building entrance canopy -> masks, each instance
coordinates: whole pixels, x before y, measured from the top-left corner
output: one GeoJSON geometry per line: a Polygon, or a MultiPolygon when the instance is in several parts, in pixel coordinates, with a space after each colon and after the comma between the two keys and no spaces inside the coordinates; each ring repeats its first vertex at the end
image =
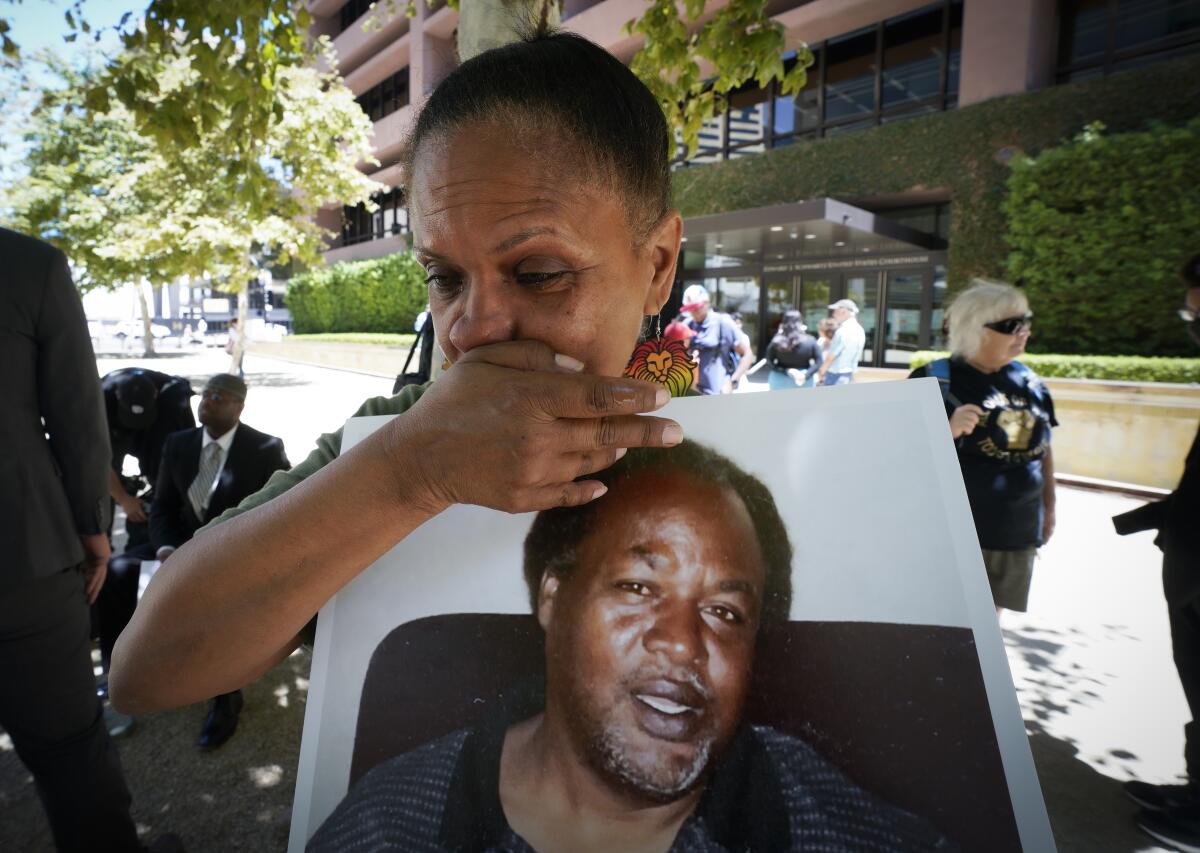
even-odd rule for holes
{"type": "Polygon", "coordinates": [[[886,215],[874,213],[827,197],[799,203],[758,208],[688,219],[684,226],[683,269],[708,269],[779,262],[848,259],[862,260],[871,266],[877,257],[937,252],[945,250],[945,242],[936,236],[887,219],[886,215]]]}
{"type": "Polygon", "coordinates": [[[799,203],[751,209],[690,219],[685,222],[680,274],[681,284],[705,283],[720,310],[740,313],[756,353],[763,356],[785,309],[799,309],[813,332],[831,302],[844,297],[854,299],[861,311],[859,318],[868,334],[864,365],[904,366],[915,350],[944,344],[941,328],[945,283],[945,239],[829,197],[799,203]]]}

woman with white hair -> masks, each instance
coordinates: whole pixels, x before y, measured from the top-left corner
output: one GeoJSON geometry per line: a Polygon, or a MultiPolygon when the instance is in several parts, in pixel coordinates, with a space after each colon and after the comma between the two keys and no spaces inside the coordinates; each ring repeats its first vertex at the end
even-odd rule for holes
{"type": "Polygon", "coordinates": [[[1036,374],[1016,360],[1026,349],[1032,317],[1025,294],[1007,283],[977,279],[947,309],[951,356],[914,370],[909,378],[933,376],[939,380],[998,614],[1004,608],[1025,611],[1036,549],[1050,538],[1056,521],[1051,428],[1057,425],[1051,396],[1036,374]]]}

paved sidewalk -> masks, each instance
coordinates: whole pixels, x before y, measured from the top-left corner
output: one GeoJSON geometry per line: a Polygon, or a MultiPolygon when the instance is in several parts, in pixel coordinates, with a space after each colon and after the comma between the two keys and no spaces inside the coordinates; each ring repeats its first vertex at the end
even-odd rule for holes
{"type": "Polygon", "coordinates": [[[1059,488],[1058,533],[1043,550],[1035,572],[1028,614],[1006,613],[1001,622],[1019,698],[1060,851],[1146,851],[1159,849],[1131,823],[1137,809],[1122,796],[1119,785],[1130,778],[1170,783],[1183,771],[1183,726],[1189,715],[1172,661],[1166,610],[1161,589],[1161,557],[1148,532],[1120,538],[1114,532],[1109,518],[1143,502],[1116,494],[1059,488]]]}

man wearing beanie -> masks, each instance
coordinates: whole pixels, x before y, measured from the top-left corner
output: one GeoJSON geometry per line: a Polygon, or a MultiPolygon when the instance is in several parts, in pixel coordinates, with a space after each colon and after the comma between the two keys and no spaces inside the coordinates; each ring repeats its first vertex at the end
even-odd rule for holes
{"type": "MultiPolygon", "coordinates": [[[[210,379],[202,392],[198,412],[201,427],[175,432],[166,439],[150,515],[150,532],[158,560],[164,560],[206,523],[264,486],[274,472],[290,468],[281,440],[239,422],[248,390],[244,380],[230,374],[217,374],[210,379]]],[[[199,741],[202,750],[219,748],[234,732],[243,700],[240,690],[213,698],[199,741]]]]}

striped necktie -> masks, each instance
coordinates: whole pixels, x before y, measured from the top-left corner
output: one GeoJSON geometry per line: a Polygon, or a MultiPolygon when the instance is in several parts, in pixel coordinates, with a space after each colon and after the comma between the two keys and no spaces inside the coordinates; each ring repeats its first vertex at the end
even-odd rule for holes
{"type": "Polygon", "coordinates": [[[213,485],[217,475],[222,457],[222,447],[215,441],[211,441],[203,450],[198,471],[188,490],[187,496],[196,516],[200,521],[204,521],[204,514],[208,504],[213,485]]]}

